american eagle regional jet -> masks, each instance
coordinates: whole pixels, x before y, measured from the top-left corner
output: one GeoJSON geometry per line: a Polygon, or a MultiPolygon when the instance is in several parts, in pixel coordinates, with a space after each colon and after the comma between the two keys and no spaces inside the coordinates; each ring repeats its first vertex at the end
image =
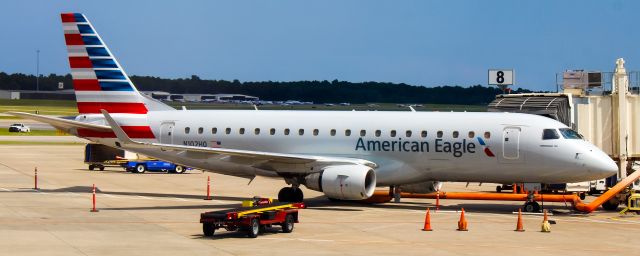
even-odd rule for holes
{"type": "MultiPolygon", "coordinates": [[[[278,195],[279,201],[303,201],[301,185],[323,193],[331,199],[361,200],[371,197],[376,186],[400,186],[403,191],[430,192],[442,181],[512,183],[559,183],[595,180],[616,174],[617,166],[607,155],[562,123],[542,116],[514,113],[343,111],[192,110],[177,110],[140,93],[86,17],[79,13],[66,13],[61,15],[79,114],[74,120],[13,112],[14,115],[47,123],[62,131],[96,142],[202,170],[252,179],[256,176],[280,177],[289,185],[281,189],[278,195]]],[[[145,171],[143,166],[136,171],[145,171]]]]}

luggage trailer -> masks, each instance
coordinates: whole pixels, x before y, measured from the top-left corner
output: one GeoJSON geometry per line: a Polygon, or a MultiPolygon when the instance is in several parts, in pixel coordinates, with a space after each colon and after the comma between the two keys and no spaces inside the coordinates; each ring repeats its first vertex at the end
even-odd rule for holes
{"type": "Polygon", "coordinates": [[[203,232],[205,236],[212,237],[216,229],[224,228],[228,231],[237,231],[246,232],[247,236],[251,238],[256,238],[261,231],[274,225],[280,225],[283,233],[291,233],[294,227],[294,223],[299,223],[298,210],[305,208],[304,203],[282,203],[273,205],[273,204],[250,207],[244,207],[233,209],[214,211],[201,213],[200,223],[203,225],[203,232]]]}

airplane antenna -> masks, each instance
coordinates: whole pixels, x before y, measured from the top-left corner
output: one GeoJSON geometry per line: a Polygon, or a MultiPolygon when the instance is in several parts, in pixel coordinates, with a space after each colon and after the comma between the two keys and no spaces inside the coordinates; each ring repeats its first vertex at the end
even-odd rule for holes
{"type": "Polygon", "coordinates": [[[256,111],[259,110],[257,106],[258,105],[253,104],[253,106],[256,111]]]}
{"type": "Polygon", "coordinates": [[[409,105],[408,107],[411,111],[412,112],[416,112],[416,110],[412,107],[414,106],[409,105]]]}
{"type": "Polygon", "coordinates": [[[182,106],[182,110],[185,111],[187,110],[186,106],[182,106]]]}

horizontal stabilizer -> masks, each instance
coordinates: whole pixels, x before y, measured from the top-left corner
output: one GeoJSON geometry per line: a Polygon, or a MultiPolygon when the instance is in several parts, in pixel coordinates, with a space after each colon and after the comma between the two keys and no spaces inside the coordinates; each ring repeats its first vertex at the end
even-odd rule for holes
{"type": "Polygon", "coordinates": [[[42,115],[33,114],[22,112],[5,112],[8,114],[19,117],[23,118],[37,121],[49,124],[59,130],[69,133],[74,133],[72,129],[87,129],[99,132],[110,132],[113,130],[108,126],[88,123],[65,119],[57,117],[46,116],[42,115]]]}

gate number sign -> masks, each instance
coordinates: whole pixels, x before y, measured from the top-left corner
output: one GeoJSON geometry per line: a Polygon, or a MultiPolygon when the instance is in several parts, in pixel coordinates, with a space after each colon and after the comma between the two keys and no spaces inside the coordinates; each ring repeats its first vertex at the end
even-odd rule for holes
{"type": "Polygon", "coordinates": [[[514,81],[514,73],[513,69],[490,69],[488,73],[488,84],[491,85],[513,85],[514,81]]]}

